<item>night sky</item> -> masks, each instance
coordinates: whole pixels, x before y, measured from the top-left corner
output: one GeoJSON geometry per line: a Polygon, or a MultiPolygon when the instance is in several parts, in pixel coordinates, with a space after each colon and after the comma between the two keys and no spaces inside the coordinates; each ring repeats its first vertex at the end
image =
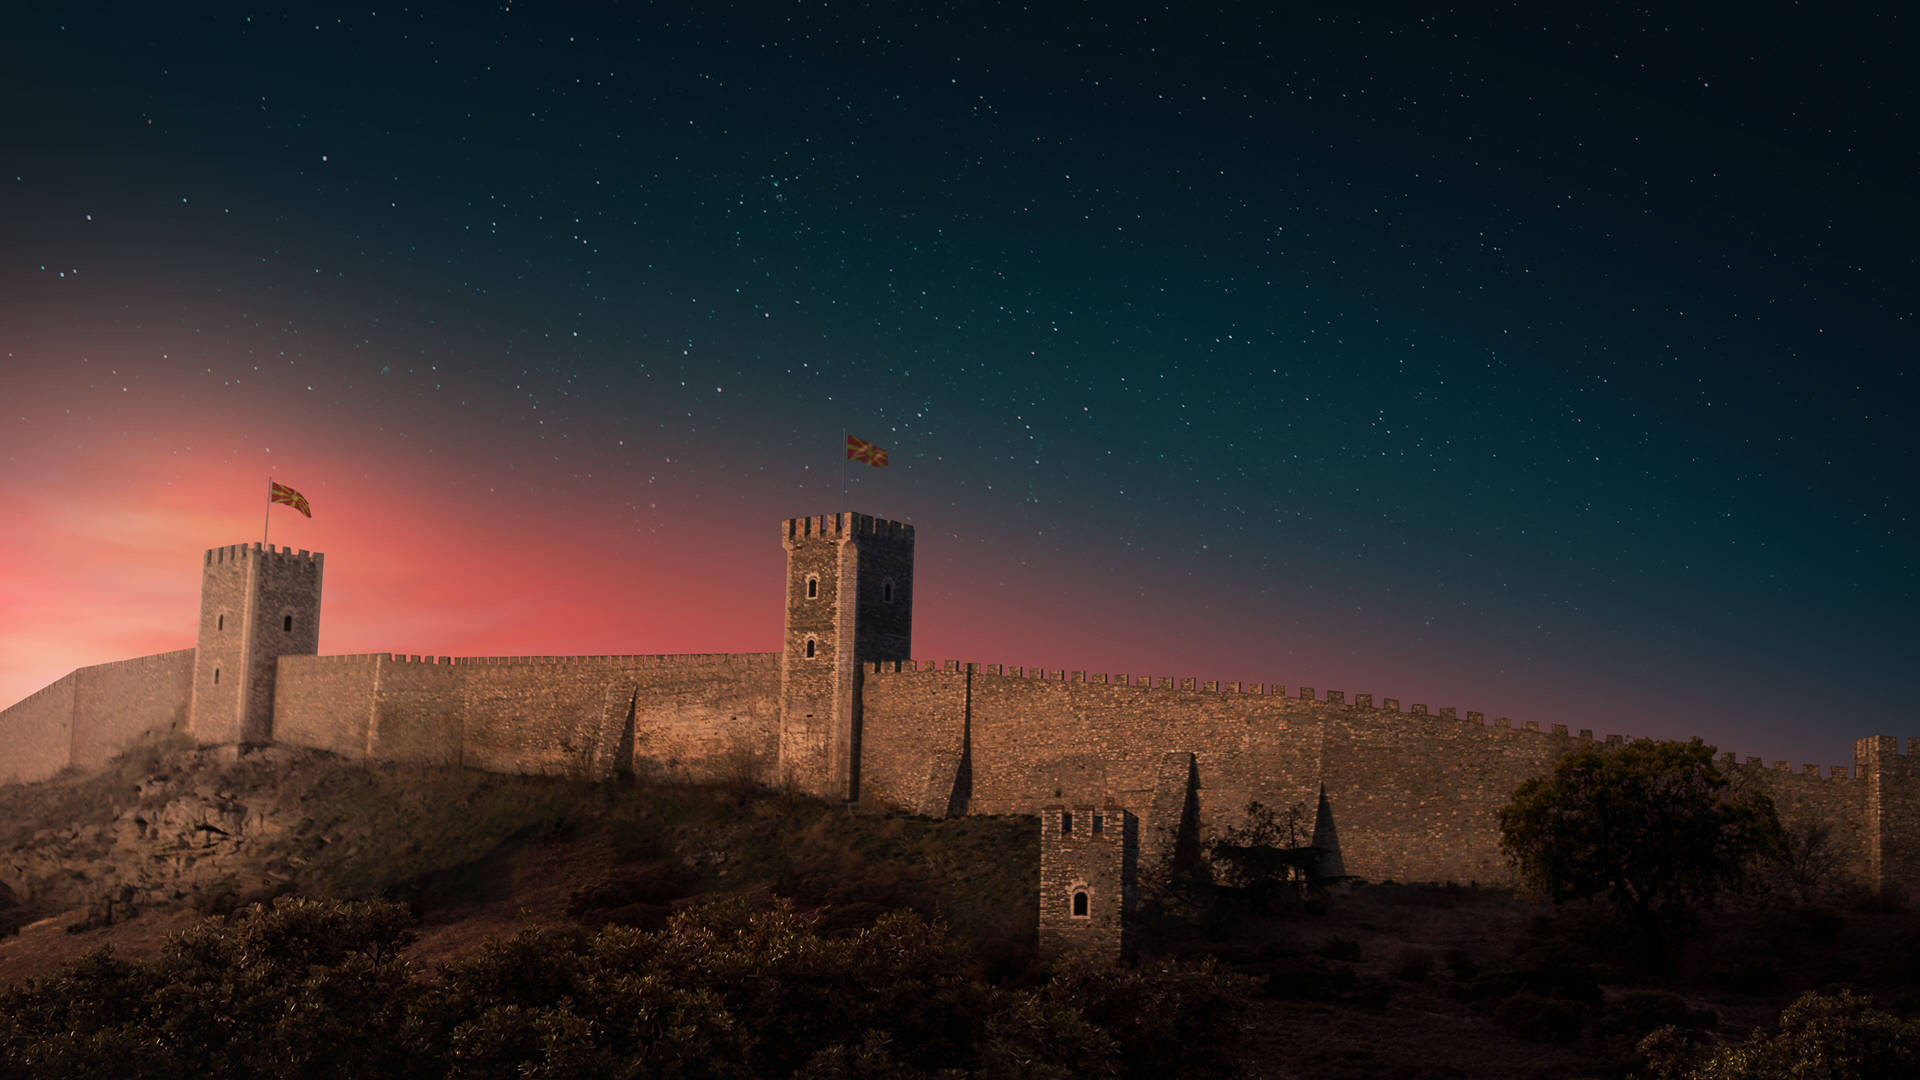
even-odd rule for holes
{"type": "Polygon", "coordinates": [[[306,493],[314,519],[275,507],[270,540],[328,554],[322,652],[502,653],[772,651],[780,644],[781,518],[851,508],[917,525],[916,656],[1303,685],[1626,734],[1702,737],[1736,753],[1842,764],[1860,735],[1920,735],[1916,547],[1920,178],[1914,21],[1901,5],[1746,5],[1737,23],[1706,12],[1564,16],[1551,4],[1483,16],[1425,8],[1232,5],[1233,14],[1068,4],[807,4],[334,8],[12,4],[0,64],[0,704],[84,664],[191,645],[203,548],[260,539],[268,475],[306,493]],[[843,429],[887,448],[891,466],[840,470],[843,429]]]}

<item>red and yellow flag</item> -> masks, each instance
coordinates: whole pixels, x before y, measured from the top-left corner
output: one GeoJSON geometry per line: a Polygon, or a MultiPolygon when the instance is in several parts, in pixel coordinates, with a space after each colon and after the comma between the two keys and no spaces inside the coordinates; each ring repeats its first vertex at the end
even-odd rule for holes
{"type": "Polygon", "coordinates": [[[291,487],[270,480],[270,504],[278,503],[291,506],[310,519],[312,515],[309,503],[303,495],[291,487]]]}
{"type": "Polygon", "coordinates": [[[884,467],[888,465],[887,452],[871,442],[850,435],[846,436],[846,459],[860,461],[875,467],[884,467]]]}

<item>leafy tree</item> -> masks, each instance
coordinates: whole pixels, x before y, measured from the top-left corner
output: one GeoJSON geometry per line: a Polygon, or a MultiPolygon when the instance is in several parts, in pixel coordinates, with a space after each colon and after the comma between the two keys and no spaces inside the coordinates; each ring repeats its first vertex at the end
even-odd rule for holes
{"type": "Polygon", "coordinates": [[[1776,1033],[1758,1029],[1743,1042],[1711,1050],[1700,1044],[1694,1035],[1673,1027],[1660,1028],[1642,1041],[1639,1048],[1656,1080],[1903,1080],[1920,1075],[1920,1024],[1871,1007],[1871,999],[1843,990],[1835,995],[1807,992],[1781,1014],[1776,1033]]]}
{"type": "Polygon", "coordinates": [[[1326,852],[1310,844],[1312,821],[1303,802],[1280,812],[1256,800],[1247,804],[1243,823],[1225,831],[1207,849],[1211,862],[1218,868],[1220,883],[1244,891],[1255,911],[1264,913],[1271,911],[1277,898],[1291,892],[1296,893],[1312,879],[1326,852]]]}
{"type": "Polygon", "coordinates": [[[1626,924],[1643,934],[1656,955],[1661,954],[1666,931],[1701,908],[1711,907],[1720,895],[1749,886],[1759,862],[1783,858],[1788,843],[1770,799],[1758,792],[1737,792],[1713,761],[1714,748],[1695,738],[1686,743],[1643,739],[1611,747],[1588,743],[1561,757],[1551,774],[1522,783],[1500,814],[1501,845],[1528,884],[1552,896],[1555,902],[1605,896],[1626,924]]]}

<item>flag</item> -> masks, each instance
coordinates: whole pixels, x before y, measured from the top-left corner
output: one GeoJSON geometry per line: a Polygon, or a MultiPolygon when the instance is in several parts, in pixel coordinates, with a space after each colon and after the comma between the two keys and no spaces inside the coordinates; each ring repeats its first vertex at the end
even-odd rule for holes
{"type": "Polygon", "coordinates": [[[294,489],[270,479],[270,505],[275,503],[289,505],[307,517],[312,517],[309,503],[303,495],[294,489]]]}
{"type": "Polygon", "coordinates": [[[875,467],[884,467],[888,465],[887,452],[871,442],[850,435],[846,436],[846,459],[860,461],[875,467]]]}

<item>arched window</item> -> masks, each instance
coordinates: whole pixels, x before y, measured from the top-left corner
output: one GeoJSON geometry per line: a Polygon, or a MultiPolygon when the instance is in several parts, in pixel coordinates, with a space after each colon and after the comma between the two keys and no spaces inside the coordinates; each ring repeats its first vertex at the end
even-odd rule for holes
{"type": "Polygon", "coordinates": [[[216,630],[224,630],[224,614],[217,615],[217,621],[216,630]]]}
{"type": "Polygon", "coordinates": [[[818,578],[810,576],[807,580],[807,594],[808,599],[817,598],[818,592],[818,578]]]}
{"type": "Polygon", "coordinates": [[[1073,833],[1073,815],[1071,811],[1063,811],[1061,831],[1063,836],[1071,836],[1073,833]]]}
{"type": "Polygon", "coordinates": [[[882,602],[887,603],[893,602],[894,596],[894,583],[890,580],[882,583],[882,602]]]}
{"type": "Polygon", "coordinates": [[[291,633],[293,624],[293,616],[289,614],[283,617],[283,631],[291,633]]]}
{"type": "Polygon", "coordinates": [[[1089,918],[1089,896],[1086,890],[1076,890],[1072,897],[1072,916],[1078,918],[1089,918]]]}
{"type": "Polygon", "coordinates": [[[814,639],[810,638],[806,640],[805,651],[806,658],[814,658],[816,647],[814,639]]]}
{"type": "Polygon", "coordinates": [[[213,672],[213,683],[217,686],[219,682],[220,670],[217,666],[213,672]]]}

